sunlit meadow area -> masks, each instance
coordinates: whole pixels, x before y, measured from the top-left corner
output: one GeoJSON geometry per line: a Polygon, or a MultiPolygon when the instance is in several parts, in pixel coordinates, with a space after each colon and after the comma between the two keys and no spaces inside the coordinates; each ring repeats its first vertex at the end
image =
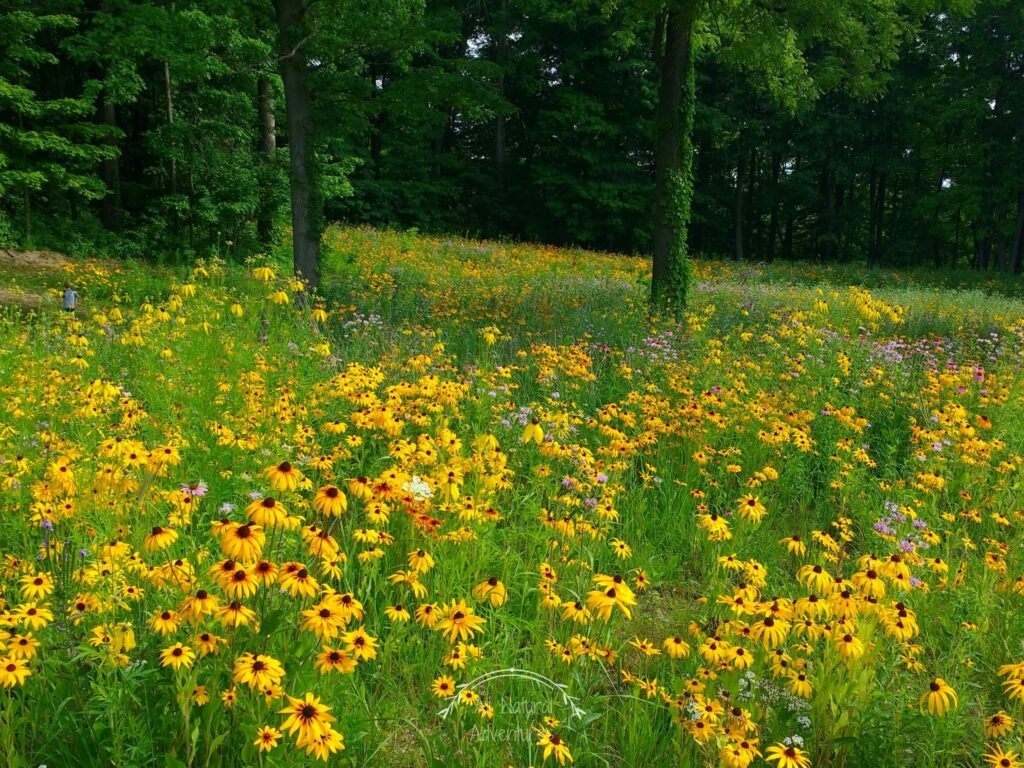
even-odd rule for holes
{"type": "Polygon", "coordinates": [[[5,766],[425,766],[879,766],[1019,766],[1024,713],[1024,383],[1024,307],[1016,284],[826,267],[697,262],[692,306],[681,322],[648,316],[649,265],[642,260],[608,254],[349,229],[327,231],[321,293],[310,301],[276,261],[159,268],[107,261],[0,261],[0,555],[0,761],[5,766]],[[58,298],[66,280],[81,294],[77,313],[62,313],[58,298]]]}

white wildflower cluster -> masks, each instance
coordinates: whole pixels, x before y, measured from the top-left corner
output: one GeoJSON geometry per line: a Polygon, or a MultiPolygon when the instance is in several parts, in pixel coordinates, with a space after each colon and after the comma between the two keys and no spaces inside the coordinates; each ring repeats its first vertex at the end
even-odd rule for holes
{"type": "Polygon", "coordinates": [[[751,700],[757,693],[762,702],[772,705],[782,705],[788,712],[807,711],[810,707],[810,702],[793,694],[769,680],[760,679],[748,669],[739,680],[739,699],[744,700],[751,700]]]}
{"type": "Polygon", "coordinates": [[[786,737],[782,739],[782,743],[788,746],[796,747],[801,748],[804,746],[804,739],[799,735],[795,734],[786,737]]]}
{"type": "Polygon", "coordinates": [[[432,498],[434,494],[427,481],[416,475],[403,484],[403,490],[412,496],[414,500],[421,502],[432,498]]]}

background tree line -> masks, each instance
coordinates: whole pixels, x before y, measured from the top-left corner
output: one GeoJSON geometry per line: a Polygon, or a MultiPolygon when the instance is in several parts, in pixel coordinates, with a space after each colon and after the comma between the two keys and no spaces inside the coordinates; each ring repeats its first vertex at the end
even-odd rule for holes
{"type": "Polygon", "coordinates": [[[174,0],[0,0],[0,244],[43,244],[144,254],[250,253],[266,247],[284,224],[296,229],[296,266],[315,281],[316,253],[324,220],[339,220],[655,253],[655,272],[685,293],[685,254],[999,269],[1020,273],[1024,259],[1024,6],[1023,0],[788,0],[575,0],[174,0]]]}

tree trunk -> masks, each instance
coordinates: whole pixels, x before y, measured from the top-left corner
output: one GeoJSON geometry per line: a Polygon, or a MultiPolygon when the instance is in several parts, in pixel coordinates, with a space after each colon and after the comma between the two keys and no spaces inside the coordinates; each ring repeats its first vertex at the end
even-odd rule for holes
{"type": "Polygon", "coordinates": [[[772,154],[772,176],[771,207],[769,219],[767,251],[766,257],[768,261],[773,261],[776,254],[776,244],[778,233],[778,217],[780,204],[779,197],[779,180],[781,172],[781,156],[777,153],[772,154]]]}
{"type": "Polygon", "coordinates": [[[744,156],[741,152],[737,163],[734,202],[734,256],[736,260],[742,260],[744,255],[743,248],[743,227],[744,223],[743,208],[743,198],[746,167],[744,156]]]}
{"type": "Polygon", "coordinates": [[[977,258],[978,268],[982,271],[987,271],[989,267],[989,263],[991,246],[989,233],[985,225],[978,226],[977,245],[977,258]]]}
{"type": "Polygon", "coordinates": [[[824,210],[821,216],[820,229],[819,257],[822,261],[829,262],[833,260],[835,256],[836,184],[834,175],[829,169],[822,172],[821,184],[824,201],[824,210]]]}
{"type": "MultiPolygon", "coordinates": [[[[264,157],[265,163],[268,169],[272,166],[276,149],[276,131],[273,94],[271,82],[266,76],[261,76],[257,83],[257,102],[260,137],[260,147],[264,157]]],[[[265,246],[271,242],[273,230],[273,206],[265,202],[260,207],[257,225],[259,242],[265,246]]]]}
{"type": "MultiPolygon", "coordinates": [[[[707,252],[709,245],[706,204],[703,209],[696,205],[697,201],[695,198],[688,229],[688,251],[692,254],[702,254],[707,252]]],[[[708,190],[714,171],[711,147],[702,145],[698,148],[695,143],[693,166],[694,190],[708,190]]]]}
{"type": "MultiPolygon", "coordinates": [[[[165,102],[166,119],[169,126],[173,126],[174,122],[174,113],[171,78],[169,68],[169,62],[165,59],[162,64],[163,68],[163,78],[165,102]]],[[[174,195],[177,191],[177,176],[176,161],[172,158],[170,162],[169,194],[174,195]]]]}
{"type": "Polygon", "coordinates": [[[293,235],[293,265],[295,273],[315,289],[319,283],[319,254],[322,217],[322,200],[317,187],[313,141],[314,123],[312,98],[308,84],[308,67],[303,45],[305,41],[303,33],[306,7],[303,0],[274,0],[278,28],[279,64],[284,87],[290,167],[291,211],[293,235]]]}
{"type": "Polygon", "coordinates": [[[787,206],[787,215],[784,230],[782,253],[782,258],[787,261],[792,259],[793,249],[793,237],[794,215],[791,207],[787,206]]]}
{"type": "MultiPolygon", "coordinates": [[[[939,211],[937,205],[932,213],[929,227],[931,236],[932,246],[933,268],[937,270],[941,268],[942,264],[941,241],[939,228],[939,211]]],[[[944,175],[941,171],[938,175],[937,184],[935,190],[936,195],[941,194],[944,175]]]]}
{"type": "Polygon", "coordinates": [[[956,220],[954,236],[954,241],[953,256],[951,266],[955,269],[959,261],[961,245],[962,219],[962,211],[960,207],[958,207],[956,213],[956,220]]]}
{"type": "MultiPolygon", "coordinates": [[[[99,170],[101,179],[109,193],[102,198],[100,205],[100,219],[105,228],[115,228],[119,223],[120,215],[120,189],[119,158],[115,156],[101,161],[99,170]]],[[[112,133],[116,126],[116,106],[101,94],[99,108],[100,122],[111,132],[102,138],[103,144],[117,149],[117,139],[112,133]]]]}
{"type": "Polygon", "coordinates": [[[692,34],[698,11],[697,0],[684,0],[670,6],[658,27],[665,30],[664,41],[659,40],[653,52],[659,73],[653,241],[652,305],[680,313],[685,307],[690,278],[687,235],[693,192],[692,170],[693,158],[692,136],[695,104],[695,79],[692,34]]]}
{"type": "Polygon", "coordinates": [[[871,180],[872,188],[869,195],[869,225],[868,262],[869,266],[876,266],[882,259],[882,240],[884,220],[886,189],[886,175],[883,171],[871,180]]]}
{"type": "Polygon", "coordinates": [[[1021,192],[1018,198],[1018,212],[1012,248],[1012,256],[1013,271],[1015,275],[1021,275],[1024,264],[1024,192],[1021,192]]]}
{"type": "MultiPolygon", "coordinates": [[[[369,148],[373,178],[380,178],[382,153],[383,149],[381,134],[383,129],[384,111],[380,106],[374,106],[370,112],[368,120],[369,148]]],[[[368,63],[368,69],[371,86],[372,102],[376,105],[381,102],[380,96],[386,85],[385,76],[375,63],[368,63]]]]}
{"type": "Polygon", "coordinates": [[[845,227],[841,227],[841,216],[843,209],[846,204],[846,197],[847,187],[842,183],[837,182],[835,196],[835,210],[833,224],[834,235],[833,256],[836,260],[842,260],[844,253],[844,247],[845,227]]]}
{"type": "MultiPolygon", "coordinates": [[[[501,0],[499,10],[500,16],[498,20],[495,36],[495,61],[498,67],[497,94],[499,98],[504,99],[505,87],[505,80],[504,69],[507,50],[508,35],[507,24],[507,0],[501,0]]],[[[507,117],[503,110],[499,110],[496,121],[495,132],[495,170],[499,193],[504,193],[506,174],[506,137],[507,117]]]]}
{"type": "Polygon", "coordinates": [[[759,239],[761,235],[760,231],[756,205],[756,193],[758,177],[760,170],[759,157],[756,148],[751,151],[749,163],[747,167],[747,201],[745,205],[745,228],[744,241],[748,252],[752,249],[756,253],[759,249],[759,239]]]}
{"type": "Polygon", "coordinates": [[[194,249],[196,244],[195,229],[195,217],[194,213],[195,209],[196,197],[194,179],[194,169],[190,163],[187,170],[188,192],[188,216],[189,242],[190,248],[194,249]]]}

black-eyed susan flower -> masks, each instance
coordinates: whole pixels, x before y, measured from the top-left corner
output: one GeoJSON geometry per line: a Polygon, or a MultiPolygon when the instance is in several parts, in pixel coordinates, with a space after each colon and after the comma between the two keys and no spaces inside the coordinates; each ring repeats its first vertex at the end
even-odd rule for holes
{"type": "Polygon", "coordinates": [[[407,559],[410,567],[413,571],[420,573],[425,573],[432,569],[436,564],[434,558],[425,550],[422,548],[409,552],[407,559]]]}
{"type": "Polygon", "coordinates": [[[433,628],[441,618],[441,611],[438,606],[432,603],[424,603],[417,607],[415,611],[415,620],[418,625],[428,628],[433,628]]]}
{"type": "Polygon", "coordinates": [[[346,645],[346,649],[356,660],[372,660],[376,658],[378,647],[378,642],[376,638],[368,634],[363,627],[359,627],[354,630],[344,633],[341,639],[346,645]]]}
{"type": "Polygon", "coordinates": [[[309,598],[315,596],[319,590],[319,584],[306,567],[299,564],[298,568],[283,570],[278,582],[281,588],[293,597],[309,598]]]}
{"type": "Polygon", "coordinates": [[[328,726],[323,731],[317,734],[304,735],[300,733],[296,741],[296,746],[304,750],[308,755],[313,756],[322,761],[327,761],[335,753],[345,749],[344,737],[341,733],[328,726]]]}
{"type": "Polygon", "coordinates": [[[476,615],[472,607],[462,599],[451,602],[440,609],[441,617],[434,628],[443,634],[450,643],[472,638],[476,634],[482,631],[486,620],[482,617],[476,615]]]}
{"type": "Polygon", "coordinates": [[[1011,700],[1024,701],[1024,678],[1014,677],[1003,682],[1004,691],[1011,700]]]}
{"type": "Polygon", "coordinates": [[[806,555],[806,544],[799,535],[794,535],[781,539],[779,543],[784,544],[786,547],[788,553],[802,557],[806,555]]]}
{"type": "Polygon", "coordinates": [[[195,636],[194,643],[200,655],[204,657],[213,654],[217,654],[226,641],[224,638],[209,632],[202,632],[195,636]]]}
{"type": "Polygon", "coordinates": [[[385,614],[388,618],[390,620],[397,623],[405,623],[411,621],[411,615],[407,608],[400,604],[394,604],[385,608],[385,614]]]}
{"type": "Polygon", "coordinates": [[[14,657],[13,655],[7,655],[5,656],[0,656],[0,686],[6,688],[10,688],[23,685],[27,677],[31,675],[31,670],[27,662],[23,659],[14,657]]]}
{"type": "Polygon", "coordinates": [[[788,687],[793,694],[802,698],[810,699],[813,692],[813,687],[805,671],[801,670],[792,670],[789,675],[788,680],[788,687]]]}
{"type": "Polygon", "coordinates": [[[756,523],[761,522],[766,514],[766,509],[757,496],[749,495],[736,500],[737,507],[737,511],[741,517],[751,522],[756,523]]]}
{"type": "Polygon", "coordinates": [[[242,524],[231,522],[219,529],[221,548],[230,557],[243,562],[252,562],[258,560],[261,556],[266,539],[262,526],[254,523],[242,524]]]}
{"type": "Polygon", "coordinates": [[[157,611],[150,619],[149,623],[152,629],[162,636],[176,632],[180,625],[180,616],[176,611],[170,610],[157,611]]]}
{"type": "Polygon", "coordinates": [[[449,698],[456,693],[456,688],[454,679],[447,676],[440,676],[434,680],[431,686],[432,693],[439,698],[449,698]]]}
{"type": "Polygon", "coordinates": [[[789,745],[782,743],[777,743],[767,748],[765,755],[765,760],[770,763],[775,763],[775,768],[810,768],[811,762],[805,751],[795,746],[789,745]]]}
{"type": "Polygon", "coordinates": [[[189,647],[179,642],[169,647],[162,650],[160,654],[162,667],[170,667],[176,671],[181,669],[190,667],[194,661],[195,657],[195,652],[189,647]]]}
{"type": "Polygon", "coordinates": [[[168,527],[154,526],[146,537],[143,546],[146,551],[157,551],[167,548],[177,540],[178,535],[176,531],[168,527]]]}
{"type": "Polygon", "coordinates": [[[635,595],[621,576],[598,575],[594,577],[595,585],[600,588],[587,593],[587,607],[602,620],[606,621],[610,620],[613,610],[618,607],[627,619],[631,618],[631,607],[636,605],[635,595]]]}
{"type": "Polygon", "coordinates": [[[204,685],[196,685],[193,689],[190,695],[191,702],[197,706],[204,706],[210,699],[209,693],[207,689],[204,685]]]}
{"type": "Polygon", "coordinates": [[[214,611],[214,616],[224,627],[235,628],[252,625],[257,619],[256,612],[236,599],[228,603],[223,605],[214,611]]]}
{"type": "Polygon", "coordinates": [[[54,586],[53,581],[49,574],[43,573],[38,573],[34,574],[27,574],[20,579],[21,586],[19,590],[20,594],[23,599],[36,601],[43,600],[53,592],[54,586]]]}
{"type": "Polygon", "coordinates": [[[324,704],[312,692],[307,692],[302,699],[286,695],[288,706],[280,710],[278,714],[287,715],[281,729],[290,734],[297,734],[300,740],[315,738],[326,733],[335,719],[330,713],[331,707],[324,704]]]}
{"type": "Polygon", "coordinates": [[[243,684],[255,690],[262,690],[280,684],[285,674],[283,667],[279,661],[269,655],[245,652],[238,657],[234,663],[232,679],[236,683],[243,684]]]}
{"type": "Polygon", "coordinates": [[[507,592],[504,584],[496,577],[490,577],[490,578],[477,584],[472,591],[473,596],[478,600],[482,602],[488,602],[495,607],[499,607],[505,603],[507,599],[507,592]]]}
{"type": "Polygon", "coordinates": [[[314,497],[313,502],[314,509],[329,517],[337,516],[346,511],[348,507],[346,494],[334,485],[328,485],[320,488],[314,497]]]}
{"type": "Polygon", "coordinates": [[[573,757],[568,746],[563,740],[559,734],[549,729],[545,726],[538,726],[536,730],[538,737],[536,744],[542,749],[542,758],[545,762],[548,758],[553,757],[559,765],[565,765],[566,762],[573,763],[573,757]]]}
{"type": "Polygon", "coordinates": [[[288,512],[275,498],[267,496],[253,501],[246,507],[246,513],[252,522],[265,528],[273,528],[286,526],[288,522],[288,512]]]}
{"type": "Polygon", "coordinates": [[[543,429],[540,425],[539,419],[533,417],[525,427],[521,439],[523,443],[534,443],[538,445],[542,444],[544,440],[544,433],[543,429]]]}
{"type": "Polygon", "coordinates": [[[846,633],[837,634],[834,640],[834,646],[844,660],[850,661],[854,661],[863,656],[866,650],[864,643],[856,636],[848,632],[846,633]]]}
{"type": "Polygon", "coordinates": [[[757,747],[757,739],[742,738],[730,741],[720,749],[719,756],[725,768],[748,768],[761,753],[757,747]]]}
{"type": "Polygon", "coordinates": [[[985,763],[992,768],[1021,768],[1022,764],[1017,752],[1005,751],[1001,745],[996,744],[984,756],[985,763]]]}
{"type": "Polygon", "coordinates": [[[997,739],[1001,738],[1013,730],[1015,723],[1014,719],[1004,711],[1000,710],[987,718],[985,722],[985,733],[988,738],[997,739]]]}
{"type": "Polygon", "coordinates": [[[958,698],[956,692],[942,678],[934,678],[930,683],[926,692],[920,697],[920,708],[923,713],[926,709],[928,714],[942,716],[958,707],[958,698]]]}
{"type": "Polygon", "coordinates": [[[351,653],[344,649],[338,649],[325,646],[317,657],[316,664],[317,670],[322,674],[333,672],[344,674],[348,674],[354,671],[358,663],[351,653]]]}
{"type": "Polygon", "coordinates": [[[261,726],[257,733],[257,738],[252,744],[258,748],[260,752],[269,752],[277,746],[282,736],[282,732],[271,726],[261,726]]]}
{"type": "Polygon", "coordinates": [[[665,639],[662,644],[665,651],[670,658],[675,659],[681,659],[686,658],[690,655],[691,649],[690,645],[681,637],[677,635],[665,639]]]}

